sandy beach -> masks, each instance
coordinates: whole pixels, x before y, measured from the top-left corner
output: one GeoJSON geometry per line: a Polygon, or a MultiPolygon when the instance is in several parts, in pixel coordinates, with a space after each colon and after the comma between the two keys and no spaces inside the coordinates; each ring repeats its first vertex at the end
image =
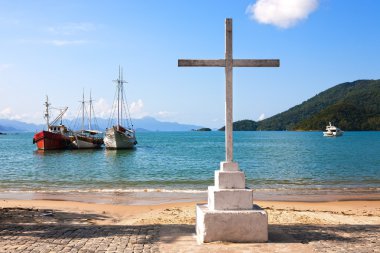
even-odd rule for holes
{"type": "Polygon", "coordinates": [[[259,201],[254,202],[262,207],[269,213],[269,242],[260,244],[248,243],[226,243],[222,242],[197,245],[195,238],[195,202],[183,202],[148,205],[119,205],[56,200],[20,200],[2,199],[0,203],[0,252],[139,252],[252,252],[258,250],[262,252],[380,252],[380,200],[362,201],[300,202],[259,201]]]}

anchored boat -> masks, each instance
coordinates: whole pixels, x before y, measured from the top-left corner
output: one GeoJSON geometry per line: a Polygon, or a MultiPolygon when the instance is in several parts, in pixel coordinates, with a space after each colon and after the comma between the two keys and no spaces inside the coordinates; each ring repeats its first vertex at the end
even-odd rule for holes
{"type": "Polygon", "coordinates": [[[84,98],[84,94],[83,94],[80,111],[82,112],[82,119],[81,130],[73,133],[72,140],[74,148],[81,149],[87,149],[100,148],[104,144],[103,139],[102,132],[101,132],[97,130],[93,130],[92,117],[95,113],[92,104],[92,100],[91,95],[90,93],[89,107],[87,111],[84,98]],[[89,114],[86,116],[88,120],[88,129],[84,129],[85,117],[85,112],[89,114]]]}
{"type": "MultiPolygon", "coordinates": [[[[119,66],[119,78],[113,81],[117,83],[117,94],[115,97],[114,105],[114,109],[117,109],[117,123],[111,127],[107,128],[105,132],[104,142],[106,149],[130,149],[134,148],[137,143],[135,134],[129,113],[128,104],[126,103],[123,84],[127,82],[123,80],[123,75],[122,71],[119,66]]],[[[111,114],[110,121],[115,117],[111,114]]]]}
{"type": "Polygon", "coordinates": [[[44,117],[45,117],[47,126],[47,131],[44,130],[35,134],[33,138],[33,141],[36,145],[39,150],[50,150],[65,149],[71,146],[71,141],[69,136],[69,132],[67,127],[62,124],[62,118],[65,112],[67,111],[68,107],[61,109],[59,114],[51,123],[49,122],[50,118],[49,109],[50,105],[48,100],[48,96],[46,96],[46,100],[45,105],[46,109],[44,117]],[[60,121],[59,125],[57,123],[60,121]]]}
{"type": "Polygon", "coordinates": [[[341,136],[343,135],[343,131],[337,127],[332,125],[330,121],[328,126],[326,126],[326,130],[327,131],[323,132],[323,136],[330,137],[336,137],[341,136]]]}

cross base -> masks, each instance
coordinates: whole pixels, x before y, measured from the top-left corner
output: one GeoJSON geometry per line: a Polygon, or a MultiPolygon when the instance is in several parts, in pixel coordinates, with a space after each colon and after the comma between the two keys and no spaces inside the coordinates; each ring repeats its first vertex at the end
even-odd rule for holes
{"type": "Polygon", "coordinates": [[[208,208],[211,210],[248,210],[252,209],[253,197],[253,191],[250,189],[220,189],[214,186],[209,186],[208,191],[208,208]]]}
{"type": "Polygon", "coordinates": [[[239,171],[239,167],[237,163],[236,162],[228,161],[222,161],[224,162],[220,162],[220,171],[239,171]]]}
{"type": "Polygon", "coordinates": [[[203,243],[219,241],[230,242],[268,242],[268,216],[266,212],[257,205],[253,205],[251,210],[210,210],[207,204],[197,204],[196,209],[196,225],[197,239],[198,243],[203,243]]]}
{"type": "Polygon", "coordinates": [[[245,176],[244,172],[240,171],[224,171],[216,170],[215,173],[215,187],[219,188],[220,189],[245,189],[245,176]]]}
{"type": "MultiPolygon", "coordinates": [[[[226,170],[228,171],[217,170],[215,173],[215,185],[208,188],[208,204],[198,204],[196,207],[196,225],[197,239],[198,243],[218,241],[235,242],[266,242],[268,239],[268,216],[266,212],[258,206],[253,204],[253,191],[245,187],[245,177],[244,172],[237,170],[226,170]]],[[[238,169],[238,164],[233,162],[221,162],[221,170],[225,164],[228,168],[238,169]]]]}

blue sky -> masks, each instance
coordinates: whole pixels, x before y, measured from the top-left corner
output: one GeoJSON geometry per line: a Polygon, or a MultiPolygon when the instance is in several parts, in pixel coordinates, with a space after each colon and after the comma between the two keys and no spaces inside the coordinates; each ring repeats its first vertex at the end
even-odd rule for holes
{"type": "Polygon", "coordinates": [[[266,118],[286,110],[339,83],[361,79],[379,79],[380,19],[378,15],[380,8],[380,1],[374,0],[250,0],[218,1],[214,0],[170,1],[134,1],[68,0],[64,1],[40,0],[0,0],[0,118],[18,119],[28,122],[43,123],[43,103],[47,94],[53,106],[69,106],[68,118],[76,116],[83,89],[87,97],[90,89],[95,100],[95,111],[101,116],[108,119],[116,85],[111,81],[117,78],[119,64],[124,67],[124,77],[128,83],[126,88],[132,116],[136,118],[151,116],[160,120],[196,124],[211,127],[219,127],[224,125],[224,70],[220,68],[177,68],[178,58],[220,59],[224,57],[224,18],[233,18],[233,52],[235,58],[278,58],[281,62],[281,68],[246,68],[234,70],[234,120],[266,118]]]}

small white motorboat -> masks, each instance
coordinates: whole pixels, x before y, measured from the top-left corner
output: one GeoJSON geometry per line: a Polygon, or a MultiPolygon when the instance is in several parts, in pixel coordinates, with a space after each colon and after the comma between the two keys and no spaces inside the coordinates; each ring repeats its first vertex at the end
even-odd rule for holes
{"type": "Polygon", "coordinates": [[[330,121],[328,126],[326,126],[326,130],[327,131],[323,132],[323,136],[330,137],[335,137],[342,136],[344,131],[343,131],[337,127],[332,125],[330,121]]]}

